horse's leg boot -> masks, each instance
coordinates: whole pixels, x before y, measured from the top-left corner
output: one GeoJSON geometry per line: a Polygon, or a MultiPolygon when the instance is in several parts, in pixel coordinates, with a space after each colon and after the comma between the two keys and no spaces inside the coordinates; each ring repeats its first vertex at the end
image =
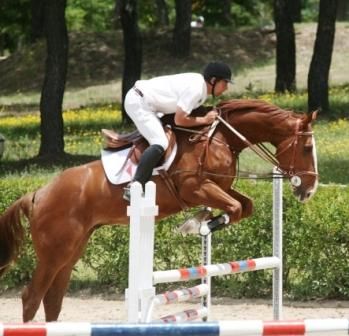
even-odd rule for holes
{"type": "Polygon", "coordinates": [[[211,218],[212,218],[212,214],[211,209],[207,208],[205,208],[195,213],[194,217],[192,217],[186,220],[179,228],[179,232],[180,232],[185,235],[186,234],[199,234],[200,232],[200,228],[202,224],[202,222],[206,221],[211,218]]]}

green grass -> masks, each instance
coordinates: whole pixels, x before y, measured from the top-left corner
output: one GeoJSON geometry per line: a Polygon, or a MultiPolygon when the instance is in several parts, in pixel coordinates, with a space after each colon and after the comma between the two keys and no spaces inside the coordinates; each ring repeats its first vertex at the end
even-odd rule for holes
{"type": "MultiPolygon", "coordinates": [[[[64,112],[65,130],[65,150],[69,155],[54,162],[46,162],[39,158],[35,158],[38,152],[40,143],[39,124],[39,116],[35,113],[18,116],[9,116],[0,118],[0,131],[6,138],[5,152],[1,162],[0,173],[1,177],[12,176],[22,176],[26,174],[37,176],[48,174],[50,176],[67,167],[98,159],[103,143],[100,133],[100,128],[113,128],[122,132],[126,130],[121,126],[121,113],[117,106],[107,105],[102,107],[71,110],[64,112]]],[[[330,183],[349,184],[349,178],[346,170],[349,165],[349,160],[347,154],[349,150],[349,122],[346,118],[333,121],[320,120],[313,126],[316,138],[321,183],[330,183]]],[[[248,171],[254,173],[261,173],[270,172],[272,167],[262,161],[254,154],[248,151],[244,151],[241,156],[239,166],[242,171],[248,171]]],[[[304,98],[303,94],[297,95],[274,96],[265,94],[261,97],[270,101],[276,100],[279,105],[298,105],[304,98]]],[[[347,87],[344,91],[346,94],[347,87]]]]}
{"type": "MultiPolygon", "coordinates": [[[[0,200],[0,212],[21,195],[37,188],[50,180],[64,168],[81,164],[98,158],[103,144],[100,134],[100,129],[106,127],[126,131],[121,125],[121,113],[117,106],[107,105],[94,108],[85,108],[64,111],[66,151],[71,154],[51,162],[36,158],[40,142],[38,113],[32,113],[14,116],[0,117],[0,132],[6,136],[6,149],[3,158],[0,162],[0,176],[2,196],[0,200]]],[[[327,238],[328,251],[338,251],[339,260],[347,260],[347,249],[343,247],[343,257],[336,237],[328,242],[333,235],[333,226],[338,226],[338,236],[345,241],[340,243],[346,245],[346,228],[348,187],[333,186],[326,188],[321,186],[316,196],[304,208],[289,197],[290,189],[287,184],[284,195],[285,207],[285,249],[289,248],[288,258],[296,256],[285,265],[298,265],[302,259],[301,271],[295,272],[291,266],[287,282],[291,297],[330,297],[334,295],[331,286],[314,287],[314,282],[306,282],[309,268],[312,278],[314,273],[324,281],[331,277],[331,271],[325,272],[327,278],[323,280],[316,272],[318,268],[313,261],[319,259],[317,253],[322,254],[324,242],[327,238]],[[314,234],[317,235],[318,249],[304,245],[313,241],[314,234]],[[322,210],[323,205],[329,201],[330,205],[322,210]],[[330,228],[326,231],[326,222],[330,228]],[[325,227],[318,233],[319,227],[325,227]],[[304,230],[308,233],[304,237],[304,230]],[[309,211],[312,206],[315,210],[309,211]]],[[[125,257],[127,249],[127,230],[108,226],[94,234],[83,258],[76,266],[71,285],[72,291],[84,288],[91,288],[96,291],[104,291],[110,283],[120,287],[127,286],[127,275],[126,271],[128,259],[125,257]]],[[[253,198],[256,206],[255,216],[214,236],[216,240],[213,244],[220,247],[214,251],[216,260],[224,260],[228,254],[234,261],[236,254],[239,259],[255,255],[270,255],[270,237],[261,239],[261,235],[270,235],[270,184],[263,182],[239,181],[238,188],[253,198]],[[258,239],[251,242],[250,237],[257,235],[258,239]]],[[[349,150],[349,119],[339,119],[335,121],[320,120],[314,126],[319,162],[320,182],[328,184],[342,184],[349,185],[349,178],[347,172],[349,161],[347,154],[349,150]]],[[[183,219],[183,213],[166,220],[166,226],[158,225],[157,267],[175,268],[184,265],[198,264],[193,258],[194,247],[191,241],[182,249],[176,251],[176,245],[185,243],[182,236],[178,236],[174,242],[174,229],[183,219]],[[182,264],[173,267],[175,262],[182,264]],[[172,255],[174,250],[179,255],[172,255]]],[[[220,280],[214,284],[219,287],[218,295],[260,296],[268,292],[264,288],[270,288],[270,283],[263,278],[263,272],[256,281],[254,272],[246,275],[256,287],[244,289],[247,281],[235,282],[220,280]]],[[[2,289],[21,283],[30,277],[35,259],[33,251],[25,246],[26,255],[20,258],[18,265],[5,279],[2,289]]],[[[240,160],[240,169],[252,172],[270,172],[272,167],[262,161],[249,151],[243,151],[240,160]]],[[[300,95],[275,96],[271,94],[264,94],[262,98],[272,101],[277,100],[278,104],[301,105],[304,97],[300,95]]],[[[340,288],[347,288],[343,280],[346,270],[344,266],[339,273],[340,288]]],[[[321,268],[332,265],[327,258],[321,268]]],[[[346,299],[347,292],[343,292],[342,296],[346,299]]]]}

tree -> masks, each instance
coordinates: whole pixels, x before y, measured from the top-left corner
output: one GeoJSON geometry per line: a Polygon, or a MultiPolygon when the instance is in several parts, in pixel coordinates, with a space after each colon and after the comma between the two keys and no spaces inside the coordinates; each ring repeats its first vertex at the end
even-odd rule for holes
{"type": "Polygon", "coordinates": [[[337,10],[337,0],[320,0],[319,16],[316,37],[313,54],[308,75],[308,110],[311,111],[321,108],[323,113],[328,114],[330,109],[329,105],[328,88],[329,73],[330,69],[335,33],[335,25],[337,10]]]}
{"type": "Polygon", "coordinates": [[[156,0],[157,19],[157,24],[160,26],[168,26],[169,24],[168,7],[165,0],[156,0]]]}
{"type": "MultiPolygon", "coordinates": [[[[124,50],[125,50],[123,75],[122,86],[122,100],[123,102],[128,91],[141,76],[142,66],[142,39],[138,24],[137,4],[137,0],[120,0],[120,15],[123,32],[124,50]]],[[[124,123],[129,120],[129,119],[123,107],[122,114],[124,123]]]]}
{"type": "Polygon", "coordinates": [[[64,153],[64,139],[62,107],[66,79],[68,52],[68,37],[65,19],[66,0],[46,0],[44,10],[44,30],[47,46],[47,53],[45,75],[41,96],[40,105],[40,109],[41,123],[40,127],[41,133],[41,143],[39,153],[40,156],[52,155],[56,156],[64,153]]]}
{"type": "Polygon", "coordinates": [[[292,14],[293,20],[293,22],[301,22],[302,20],[301,9],[302,11],[302,0],[293,0],[288,3],[290,7],[290,10],[292,14]]]}
{"type": "Polygon", "coordinates": [[[294,0],[274,0],[274,17],[276,33],[276,77],[275,90],[276,92],[295,91],[296,87],[296,51],[295,36],[292,11],[290,9],[290,3],[294,0]]]}
{"type": "Polygon", "coordinates": [[[43,0],[31,0],[31,42],[35,42],[35,41],[43,36],[44,32],[44,17],[45,1],[43,0]]]}
{"type": "Polygon", "coordinates": [[[340,21],[344,21],[349,20],[349,4],[348,0],[338,0],[337,16],[337,20],[340,21]]]}
{"type": "Polygon", "coordinates": [[[175,25],[173,33],[172,54],[175,57],[182,58],[190,56],[191,42],[191,19],[192,15],[191,4],[192,6],[191,0],[175,0],[176,14],[176,18],[175,25]]]}

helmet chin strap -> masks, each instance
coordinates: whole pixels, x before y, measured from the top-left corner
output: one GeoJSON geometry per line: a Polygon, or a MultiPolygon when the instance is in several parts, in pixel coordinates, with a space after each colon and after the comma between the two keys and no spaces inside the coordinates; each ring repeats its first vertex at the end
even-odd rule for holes
{"type": "Polygon", "coordinates": [[[215,96],[215,88],[217,81],[217,79],[214,79],[213,81],[213,85],[210,81],[210,83],[212,86],[212,90],[211,94],[214,100],[215,96]]]}

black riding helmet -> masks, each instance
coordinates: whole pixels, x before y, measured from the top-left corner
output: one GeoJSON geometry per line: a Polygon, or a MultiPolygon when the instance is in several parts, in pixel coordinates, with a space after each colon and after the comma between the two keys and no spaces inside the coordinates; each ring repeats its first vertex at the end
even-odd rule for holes
{"type": "Polygon", "coordinates": [[[204,69],[203,74],[204,79],[209,82],[212,78],[216,78],[218,80],[224,80],[230,83],[233,83],[231,77],[232,77],[232,73],[230,67],[226,64],[222,62],[209,62],[204,69]]]}

